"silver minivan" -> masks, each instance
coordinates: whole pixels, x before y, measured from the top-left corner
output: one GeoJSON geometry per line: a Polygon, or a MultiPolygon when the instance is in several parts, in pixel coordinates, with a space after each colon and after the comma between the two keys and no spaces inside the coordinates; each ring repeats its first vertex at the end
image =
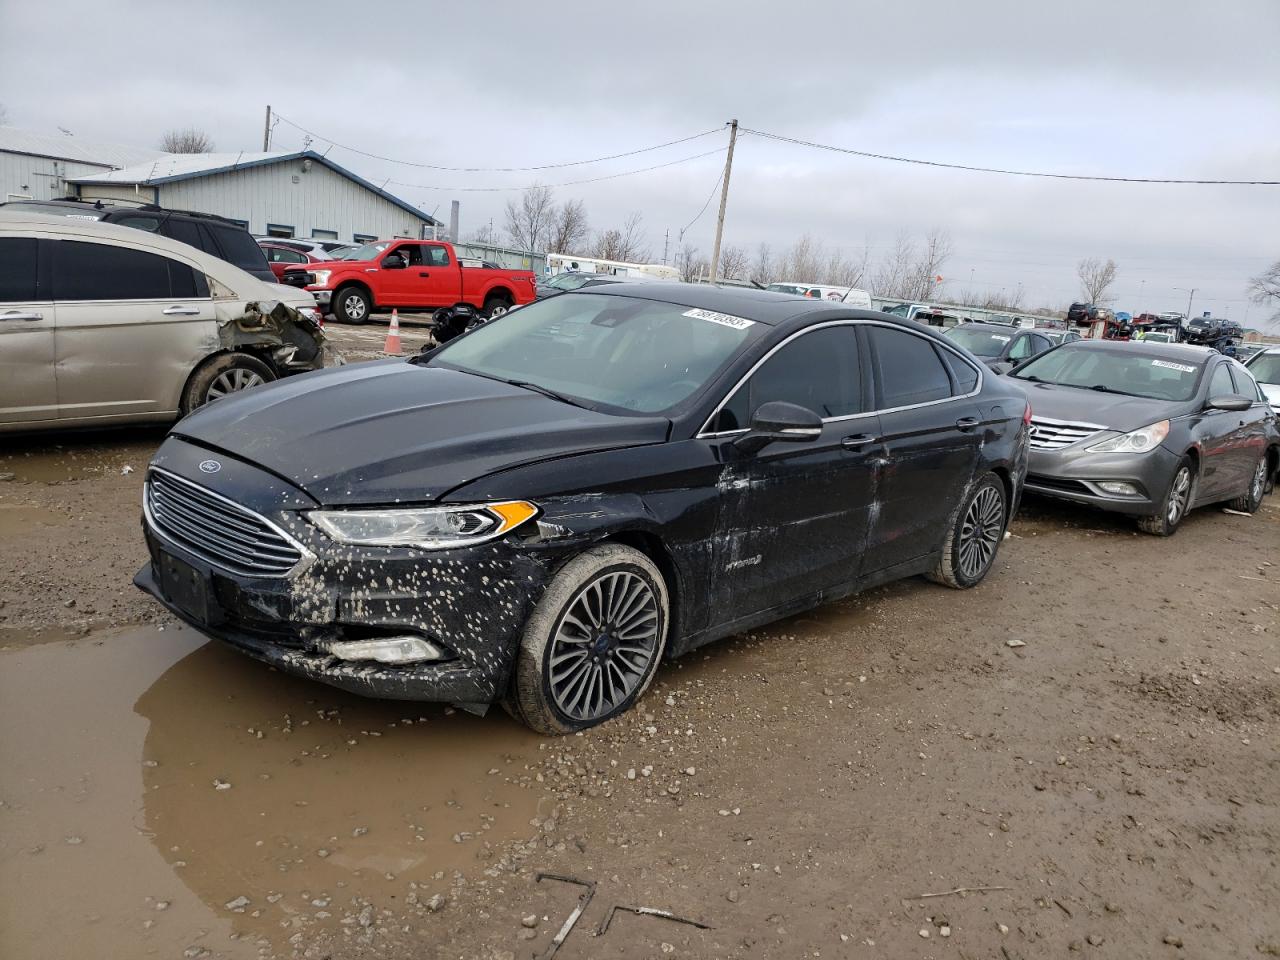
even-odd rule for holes
{"type": "Polygon", "coordinates": [[[180,242],[126,227],[41,214],[0,212],[0,432],[173,420],[220,396],[323,365],[321,318],[309,292],[260,280],[222,260],[180,242]]]}

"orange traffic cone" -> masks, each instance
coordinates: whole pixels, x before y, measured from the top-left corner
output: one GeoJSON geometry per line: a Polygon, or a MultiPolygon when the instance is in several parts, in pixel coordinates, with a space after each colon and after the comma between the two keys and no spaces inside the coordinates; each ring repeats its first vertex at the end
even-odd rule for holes
{"type": "Polygon", "coordinates": [[[385,341],[384,348],[384,353],[390,355],[399,355],[402,353],[399,330],[398,315],[397,310],[393,308],[388,334],[385,341]]]}

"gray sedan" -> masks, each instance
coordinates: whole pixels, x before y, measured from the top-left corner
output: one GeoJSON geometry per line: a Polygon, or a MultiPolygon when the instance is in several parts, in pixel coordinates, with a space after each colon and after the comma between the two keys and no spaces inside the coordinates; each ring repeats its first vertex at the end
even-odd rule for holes
{"type": "Polygon", "coordinates": [[[1023,384],[1032,407],[1028,491],[1087,504],[1135,516],[1142,530],[1164,537],[1173,534],[1190,508],[1228,500],[1235,509],[1253,513],[1273,484],[1280,461],[1280,434],[1275,416],[1255,380],[1243,366],[1205,347],[1089,340],[1067,344],[1018,366],[1010,375],[1010,381],[1023,384]]]}

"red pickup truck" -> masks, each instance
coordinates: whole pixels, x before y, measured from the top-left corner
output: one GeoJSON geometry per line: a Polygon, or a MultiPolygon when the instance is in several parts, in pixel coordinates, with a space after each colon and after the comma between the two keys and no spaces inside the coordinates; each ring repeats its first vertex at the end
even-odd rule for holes
{"type": "Polygon", "coordinates": [[[364,323],[375,309],[434,310],[465,302],[489,317],[500,315],[515,305],[534,301],[536,278],[532,271],[462,266],[452,245],[443,241],[388,240],[368,244],[342,260],[312,263],[284,271],[283,282],[312,291],[319,307],[344,323],[364,323]]]}

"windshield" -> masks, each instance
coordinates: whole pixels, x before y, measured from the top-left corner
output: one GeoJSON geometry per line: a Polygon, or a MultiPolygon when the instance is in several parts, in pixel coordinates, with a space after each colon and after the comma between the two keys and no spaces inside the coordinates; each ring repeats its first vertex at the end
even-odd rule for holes
{"type": "Polygon", "coordinates": [[[882,312],[907,319],[911,309],[911,305],[906,303],[901,303],[885,309],[882,312]]]}
{"type": "Polygon", "coordinates": [[[1174,360],[1142,351],[1136,341],[1131,347],[1119,352],[1069,344],[1034,359],[1009,375],[1016,378],[1168,401],[1187,401],[1195,394],[1203,363],[1174,360]]]}
{"type": "Polygon", "coordinates": [[[543,283],[544,287],[561,290],[575,290],[583,286],[595,277],[591,274],[565,273],[551,278],[543,283]]]}
{"type": "Polygon", "coordinates": [[[1271,385],[1280,385],[1280,352],[1257,354],[1247,365],[1247,369],[1257,381],[1271,385]]]}
{"type": "Polygon", "coordinates": [[[798,285],[789,283],[770,283],[765,290],[795,295],[803,295],[807,292],[808,287],[798,285]]]}
{"type": "Polygon", "coordinates": [[[342,259],[355,260],[370,260],[377,259],[379,255],[391,245],[393,241],[382,241],[365,245],[345,255],[342,259]]]}
{"type": "Polygon", "coordinates": [[[701,389],[743,347],[766,328],[749,320],[662,302],[585,293],[575,297],[553,297],[530,305],[483,326],[432,354],[427,363],[508,381],[522,381],[590,404],[595,403],[642,413],[657,413],[675,406],[701,389]]]}
{"type": "Polygon", "coordinates": [[[1012,340],[1013,335],[996,331],[992,331],[961,325],[946,330],[943,335],[967,349],[976,356],[989,358],[1000,356],[1008,343],[1012,340]]]}

